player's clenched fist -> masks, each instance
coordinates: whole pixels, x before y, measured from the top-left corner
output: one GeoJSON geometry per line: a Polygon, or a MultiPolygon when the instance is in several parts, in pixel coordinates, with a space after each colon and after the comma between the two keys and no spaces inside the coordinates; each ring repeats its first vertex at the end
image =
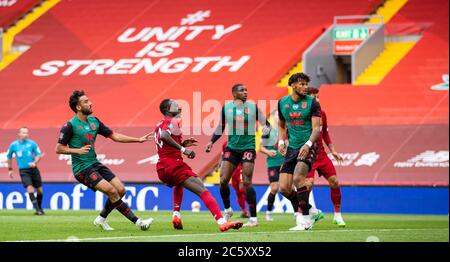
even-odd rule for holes
{"type": "Polygon", "coordinates": [[[183,153],[185,155],[190,159],[191,159],[195,158],[195,154],[196,155],[194,151],[191,149],[185,149],[183,153]]]}

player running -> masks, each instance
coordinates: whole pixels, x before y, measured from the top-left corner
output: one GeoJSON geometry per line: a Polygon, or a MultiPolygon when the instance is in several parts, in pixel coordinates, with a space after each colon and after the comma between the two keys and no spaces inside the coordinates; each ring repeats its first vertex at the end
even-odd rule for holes
{"type": "Polygon", "coordinates": [[[148,229],[153,221],[152,217],[146,220],[140,219],[134,214],[126,203],[120,199],[126,194],[125,188],[121,181],[113,174],[111,170],[99,162],[95,150],[95,142],[98,134],[107,137],[116,142],[125,143],[142,143],[150,140],[152,133],[139,138],[131,137],[114,132],[105,125],[96,117],[90,116],[93,112],[92,107],[92,103],[84,92],[75,90],[69,99],[69,107],[77,114],[62,127],[56,149],[56,154],[70,154],[72,159],[72,169],[75,176],[76,180],[94,191],[98,190],[108,196],[108,198],[103,209],[98,217],[94,220],[94,224],[104,230],[113,230],[106,221],[107,217],[113,209],[117,210],[139,228],[144,231],[148,229]]]}
{"type": "MultiPolygon", "coordinates": [[[[195,156],[195,152],[191,149],[185,148],[197,145],[197,141],[192,138],[182,141],[182,135],[180,126],[181,116],[181,109],[175,100],[165,99],[160,104],[160,112],[164,115],[164,119],[157,124],[154,134],[154,138],[157,146],[157,150],[159,158],[158,162],[156,166],[159,179],[170,187],[175,186],[179,188],[183,187],[199,196],[213,215],[219,226],[220,231],[224,232],[230,229],[238,229],[242,227],[243,223],[238,221],[230,222],[224,219],[216,201],[208,190],[206,190],[202,181],[183,160],[182,153],[192,160],[195,156]]],[[[182,221],[178,212],[178,216],[174,216],[174,228],[176,219],[178,222],[182,230],[182,221]]],[[[179,202],[181,205],[181,197],[179,202]]]]}
{"type": "Polygon", "coordinates": [[[12,157],[14,153],[17,163],[22,183],[26,189],[30,200],[35,210],[35,215],[43,215],[45,214],[42,208],[42,201],[43,197],[42,182],[40,172],[37,166],[38,163],[41,159],[41,153],[37,144],[32,140],[28,139],[29,129],[26,127],[20,127],[18,134],[19,139],[10,144],[7,154],[7,159],[8,171],[10,178],[13,178],[12,157]],[[35,189],[36,191],[36,197],[35,194],[35,189]]]}
{"type": "Polygon", "coordinates": [[[256,192],[252,185],[252,179],[256,155],[255,146],[255,137],[257,120],[261,125],[264,125],[263,134],[267,134],[270,129],[270,125],[265,116],[254,102],[247,102],[247,87],[242,84],[235,84],[232,88],[232,93],[235,100],[228,103],[223,106],[221,114],[220,122],[206,148],[206,152],[210,152],[214,143],[220,138],[228,124],[228,144],[224,152],[220,175],[220,191],[225,209],[225,218],[229,219],[233,214],[230,204],[230,195],[229,182],[233,173],[239,164],[242,164],[242,174],[246,195],[247,202],[250,210],[250,219],[244,226],[249,227],[258,226],[256,206],[256,192]]]}
{"type": "MultiPolygon", "coordinates": [[[[346,225],[341,214],[341,192],[334,165],[326,153],[322,140],[324,141],[336,161],[340,162],[344,161],[342,157],[335,149],[332,143],[328,129],[326,113],[321,109],[320,134],[317,141],[318,147],[318,152],[316,160],[307,176],[307,183],[309,188],[312,188],[314,181],[314,176],[316,169],[319,176],[321,176],[328,181],[330,188],[331,198],[334,208],[334,215],[333,224],[336,224],[340,227],[345,227],[346,225]]],[[[319,89],[311,87],[309,87],[309,95],[319,101],[319,89]]]]}
{"type": "Polygon", "coordinates": [[[316,142],[320,132],[320,105],[316,100],[308,95],[308,84],[310,80],[306,74],[302,73],[297,73],[290,76],[288,83],[293,90],[292,94],[281,98],[278,103],[279,121],[279,136],[278,149],[281,155],[286,155],[280,171],[280,190],[281,194],[292,201],[297,200],[299,208],[303,214],[297,216],[297,226],[289,230],[306,230],[311,229],[316,218],[310,215],[309,209],[312,207],[309,203],[308,192],[310,189],[306,183],[306,177],[314,162],[316,157],[318,146],[316,142]],[[288,145],[286,148],[286,128],[288,133],[288,145]],[[296,187],[296,191],[293,190],[293,185],[296,187]]]}

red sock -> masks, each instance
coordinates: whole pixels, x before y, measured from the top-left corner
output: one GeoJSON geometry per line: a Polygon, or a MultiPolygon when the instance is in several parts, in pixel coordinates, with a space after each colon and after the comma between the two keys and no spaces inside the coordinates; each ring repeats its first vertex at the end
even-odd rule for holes
{"type": "Polygon", "coordinates": [[[214,217],[216,221],[223,217],[218,204],[209,191],[205,190],[201,195],[201,198],[204,203],[214,217]]]}
{"type": "Polygon", "coordinates": [[[173,187],[173,211],[177,211],[180,212],[181,205],[184,191],[184,187],[180,185],[178,185],[173,187]]]}
{"type": "Polygon", "coordinates": [[[339,213],[340,213],[341,209],[341,194],[340,187],[336,187],[338,188],[330,188],[331,195],[331,199],[333,203],[334,207],[334,212],[339,213]]]}
{"type": "Polygon", "coordinates": [[[238,200],[239,205],[244,213],[246,213],[246,207],[245,203],[246,199],[246,192],[245,188],[241,187],[243,188],[239,188],[239,189],[236,193],[238,200]]]}

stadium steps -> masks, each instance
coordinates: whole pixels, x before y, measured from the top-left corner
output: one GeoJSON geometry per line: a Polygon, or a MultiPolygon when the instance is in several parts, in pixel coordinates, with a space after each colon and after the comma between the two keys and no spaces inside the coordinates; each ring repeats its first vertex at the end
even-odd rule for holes
{"type": "Polygon", "coordinates": [[[415,42],[390,42],[385,44],[385,48],[383,52],[369,65],[363,73],[358,76],[354,84],[355,85],[378,85],[383,79],[401,60],[412,48],[415,44],[415,42]]]}
{"type": "Polygon", "coordinates": [[[283,77],[277,84],[277,87],[286,87],[288,86],[288,82],[289,78],[292,74],[302,72],[303,68],[302,63],[302,61],[300,61],[291,68],[283,77]]]}
{"type": "MultiPolygon", "coordinates": [[[[384,2],[384,4],[377,9],[374,15],[383,17],[383,21],[384,23],[388,23],[391,19],[408,1],[409,0],[388,0],[384,2]]],[[[377,17],[373,17],[366,23],[378,23],[380,22],[377,17]]]]}
{"type": "Polygon", "coordinates": [[[3,36],[3,59],[0,63],[0,71],[1,71],[18,58],[23,53],[13,48],[13,43],[15,36],[21,32],[49,10],[54,6],[62,0],[49,0],[45,1],[22,19],[20,20],[13,26],[8,29],[3,36]]]}

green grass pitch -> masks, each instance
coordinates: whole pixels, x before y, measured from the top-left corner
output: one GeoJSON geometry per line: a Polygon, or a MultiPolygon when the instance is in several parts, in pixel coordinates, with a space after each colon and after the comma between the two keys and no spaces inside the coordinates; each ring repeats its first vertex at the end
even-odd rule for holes
{"type": "Polygon", "coordinates": [[[190,242],[194,241],[205,242],[237,242],[267,242],[311,242],[334,241],[345,242],[350,241],[363,242],[368,241],[397,242],[416,241],[449,242],[449,216],[390,215],[344,214],[347,225],[344,229],[332,224],[332,214],[326,214],[325,218],[315,224],[313,230],[301,232],[287,231],[290,227],[294,226],[294,220],[292,214],[274,214],[275,221],[271,222],[265,221],[263,212],[259,214],[260,226],[252,228],[244,228],[223,233],[219,232],[217,225],[210,214],[206,212],[195,213],[189,212],[181,213],[185,230],[173,230],[171,222],[171,212],[163,211],[136,212],[137,216],[144,218],[152,217],[156,220],[148,231],[141,231],[117,212],[113,212],[108,219],[115,231],[103,231],[92,224],[93,220],[99,212],[93,211],[47,211],[45,216],[35,216],[31,210],[0,210],[0,241],[99,241],[103,242],[110,241],[151,241],[190,242]]]}

